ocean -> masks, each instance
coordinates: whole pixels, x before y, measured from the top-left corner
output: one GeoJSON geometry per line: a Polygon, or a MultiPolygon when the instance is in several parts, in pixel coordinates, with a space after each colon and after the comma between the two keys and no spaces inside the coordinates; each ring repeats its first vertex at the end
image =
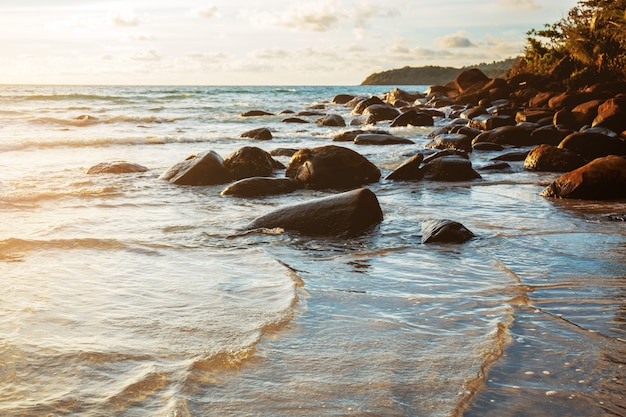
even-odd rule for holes
{"type": "MultiPolygon", "coordinates": [[[[353,238],[308,237],[279,231],[241,233],[250,221],[277,208],[332,194],[332,190],[302,190],[279,196],[244,198],[219,195],[224,186],[177,186],[158,178],[167,168],[193,154],[212,150],[225,157],[245,145],[264,149],[313,147],[331,144],[334,135],[353,128],[283,123],[282,110],[304,111],[316,106],[351,120],[350,108],[329,103],[336,94],[382,95],[390,86],[275,87],[0,86],[0,413],[4,416],[527,416],[626,416],[624,389],[626,342],[626,201],[547,200],[538,194],[559,174],[526,172],[518,161],[505,171],[481,171],[482,179],[469,182],[396,182],[383,179],[368,186],[379,200],[385,219],[375,230],[353,238]],[[430,219],[451,219],[465,224],[477,237],[464,244],[421,244],[421,222],[430,219]],[[144,173],[87,175],[86,169],[98,163],[123,160],[148,167],[144,173]],[[273,140],[261,141],[240,138],[241,133],[259,127],[272,129],[273,140]],[[240,117],[248,110],[266,110],[276,116],[240,117]]],[[[391,128],[393,134],[414,140],[415,144],[373,146],[339,143],[368,157],[385,175],[425,145],[432,127],[391,128]]],[[[486,165],[499,153],[482,151],[470,155],[475,168],[486,165]]],[[[426,86],[404,88],[424,91],[426,86]]],[[[287,165],[290,158],[275,158],[287,165]]]]}

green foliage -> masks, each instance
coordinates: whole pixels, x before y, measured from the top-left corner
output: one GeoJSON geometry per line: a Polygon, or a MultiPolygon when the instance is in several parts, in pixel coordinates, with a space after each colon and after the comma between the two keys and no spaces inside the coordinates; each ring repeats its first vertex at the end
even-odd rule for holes
{"type": "Polygon", "coordinates": [[[547,25],[541,30],[532,30],[528,32],[527,44],[519,64],[513,69],[512,74],[523,72],[550,75],[557,65],[566,60],[570,63],[568,84],[573,85],[582,85],[600,81],[626,80],[626,0],[583,0],[571,9],[566,17],[555,23],[547,25]]]}

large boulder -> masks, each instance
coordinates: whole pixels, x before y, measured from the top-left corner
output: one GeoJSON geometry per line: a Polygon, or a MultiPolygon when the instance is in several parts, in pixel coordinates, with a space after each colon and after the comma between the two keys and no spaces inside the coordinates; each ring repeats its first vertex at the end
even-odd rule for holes
{"type": "Polygon", "coordinates": [[[471,88],[477,90],[485,86],[490,80],[483,72],[476,68],[466,70],[462,71],[454,80],[454,84],[457,88],[460,93],[464,93],[471,88]]]}
{"type": "Polygon", "coordinates": [[[362,114],[365,110],[368,107],[372,105],[381,104],[385,104],[383,100],[376,96],[372,96],[372,97],[367,98],[360,101],[354,106],[353,111],[354,114],[362,114]]]}
{"type": "Polygon", "coordinates": [[[224,161],[224,166],[232,173],[232,177],[237,180],[250,177],[263,176],[270,176],[277,167],[277,162],[273,159],[269,153],[257,147],[247,146],[239,149],[228,156],[224,161]]]}
{"type": "Polygon", "coordinates": [[[626,96],[619,96],[608,100],[598,107],[598,114],[593,123],[593,127],[598,126],[608,128],[619,134],[624,131],[626,131],[626,96]]]}
{"type": "Polygon", "coordinates": [[[117,174],[136,173],[140,173],[148,171],[147,167],[137,164],[124,161],[115,161],[113,162],[106,162],[100,163],[89,168],[86,172],[88,174],[117,174]]]}
{"type": "Polygon", "coordinates": [[[338,94],[331,101],[335,104],[344,105],[349,102],[355,98],[355,96],[350,94],[338,94]]]}
{"type": "Polygon", "coordinates": [[[221,195],[230,195],[238,197],[251,197],[289,193],[304,187],[301,182],[290,178],[256,177],[252,177],[239,180],[227,186],[221,193],[221,195]]]}
{"type": "Polygon", "coordinates": [[[322,236],[341,236],[348,237],[358,235],[367,231],[382,222],[383,216],[378,200],[373,192],[365,188],[350,191],[281,208],[256,219],[248,225],[247,229],[265,229],[282,228],[288,231],[294,231],[305,235],[322,236]]]}
{"type": "Polygon", "coordinates": [[[424,164],[422,168],[424,172],[424,178],[439,181],[467,181],[481,178],[481,176],[474,170],[470,161],[463,157],[455,155],[445,155],[447,156],[437,157],[424,164]]]}
{"type": "Polygon", "coordinates": [[[446,219],[434,219],[425,221],[422,224],[422,243],[463,243],[475,237],[475,235],[463,225],[458,222],[446,219]]]}
{"type": "Polygon", "coordinates": [[[619,156],[612,155],[596,159],[589,163],[573,171],[567,173],[558,178],[540,194],[545,197],[604,200],[626,198],[626,159],[619,156]]]}
{"type": "Polygon", "coordinates": [[[380,177],[380,170],[365,157],[350,149],[334,145],[322,146],[323,147],[301,149],[293,155],[286,172],[287,176],[298,180],[315,189],[333,188],[338,189],[351,188],[378,181],[380,177]]]}
{"type": "Polygon", "coordinates": [[[393,120],[398,117],[401,113],[397,108],[384,104],[374,104],[369,106],[363,111],[362,115],[372,115],[375,122],[393,120]]]}
{"type": "Polygon", "coordinates": [[[557,147],[567,149],[581,156],[588,161],[601,157],[609,155],[626,155],[626,142],[620,138],[607,136],[601,133],[584,131],[573,133],[567,136],[557,147]]]}
{"type": "Polygon", "coordinates": [[[431,141],[423,146],[427,149],[444,149],[448,148],[466,152],[470,152],[472,149],[472,139],[466,135],[458,133],[451,133],[447,134],[442,134],[437,136],[431,141]]]}
{"type": "Polygon", "coordinates": [[[316,120],[316,123],[322,126],[337,127],[342,127],[346,126],[346,122],[342,116],[337,114],[328,114],[316,120]]]}
{"type": "Polygon", "coordinates": [[[599,99],[588,101],[574,107],[571,111],[572,115],[576,122],[576,126],[581,127],[587,125],[591,125],[596,118],[598,114],[598,108],[607,100],[599,99]]]}
{"type": "Polygon", "coordinates": [[[402,127],[410,125],[415,126],[434,126],[434,121],[433,117],[428,114],[423,112],[419,112],[415,110],[411,109],[394,118],[390,126],[391,127],[402,127]]]}
{"type": "Polygon", "coordinates": [[[174,165],[159,177],[174,184],[181,185],[195,185],[193,186],[225,184],[233,180],[233,176],[230,170],[225,166],[222,158],[215,151],[209,151],[196,155],[192,155],[185,160],[174,165]]]}
{"type": "Polygon", "coordinates": [[[542,144],[530,151],[524,161],[524,169],[531,171],[565,172],[569,172],[582,166],[586,163],[583,158],[571,151],[546,144],[542,144]]]}

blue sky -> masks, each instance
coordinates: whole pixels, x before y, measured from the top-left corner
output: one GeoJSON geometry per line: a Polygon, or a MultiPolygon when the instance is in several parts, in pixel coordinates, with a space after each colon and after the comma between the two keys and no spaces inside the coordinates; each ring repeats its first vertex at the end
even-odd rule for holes
{"type": "Polygon", "coordinates": [[[357,85],[370,73],[399,67],[428,65],[463,66],[513,57],[521,53],[526,31],[560,20],[576,4],[576,0],[429,0],[305,0],[208,0],[3,0],[0,5],[0,83],[99,84],[296,85],[357,85]]]}

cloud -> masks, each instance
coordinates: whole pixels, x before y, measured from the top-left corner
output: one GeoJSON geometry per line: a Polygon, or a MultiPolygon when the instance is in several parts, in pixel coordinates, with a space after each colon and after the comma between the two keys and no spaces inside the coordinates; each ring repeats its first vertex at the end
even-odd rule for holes
{"type": "Polygon", "coordinates": [[[162,59],[161,58],[155,50],[149,50],[145,51],[138,52],[130,58],[133,60],[140,61],[159,61],[162,59]]]}
{"type": "Polygon", "coordinates": [[[535,0],[498,0],[498,4],[504,7],[519,11],[531,11],[538,10],[542,8],[542,6],[536,3],[535,0]]]}
{"type": "Polygon", "coordinates": [[[111,19],[112,23],[116,26],[123,27],[134,27],[139,25],[139,20],[135,14],[131,10],[126,12],[117,12],[112,15],[111,19]]]}
{"type": "Polygon", "coordinates": [[[315,32],[325,32],[331,30],[339,24],[342,15],[337,9],[333,0],[314,4],[308,3],[301,3],[285,11],[272,13],[273,12],[263,12],[253,18],[256,22],[264,26],[281,27],[295,30],[315,32]]]}
{"type": "Polygon", "coordinates": [[[456,33],[437,38],[435,39],[435,43],[442,48],[462,48],[475,47],[476,45],[471,42],[466,36],[466,32],[461,31],[456,32],[456,33]]]}
{"type": "Polygon", "coordinates": [[[200,17],[208,19],[213,18],[218,16],[217,7],[213,5],[199,9],[195,10],[195,14],[200,17]]]}
{"type": "Polygon", "coordinates": [[[253,52],[252,56],[257,59],[284,59],[290,57],[291,55],[289,51],[284,49],[276,48],[269,48],[267,49],[259,49],[253,52]]]}

